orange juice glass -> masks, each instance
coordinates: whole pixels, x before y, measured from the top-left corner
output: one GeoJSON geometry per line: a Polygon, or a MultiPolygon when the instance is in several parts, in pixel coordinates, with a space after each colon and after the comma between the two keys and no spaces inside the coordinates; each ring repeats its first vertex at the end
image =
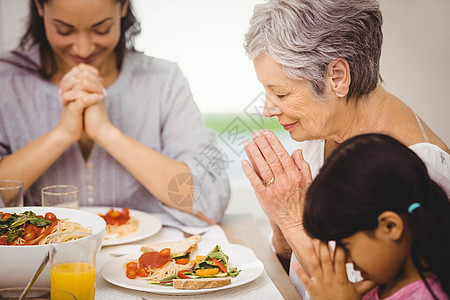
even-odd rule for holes
{"type": "Polygon", "coordinates": [[[95,299],[95,266],[86,262],[67,262],[54,265],[51,268],[51,284],[52,288],[66,291],[70,291],[70,293],[74,294],[77,299],[95,299]]]}
{"type": "Polygon", "coordinates": [[[89,233],[73,232],[67,233],[59,233],[50,237],[50,269],[51,285],[52,289],[63,290],[73,294],[78,299],[84,299],[89,300],[95,298],[95,239],[93,235],[89,233]],[[77,238],[76,240],[64,241],[69,237],[77,238]]]}

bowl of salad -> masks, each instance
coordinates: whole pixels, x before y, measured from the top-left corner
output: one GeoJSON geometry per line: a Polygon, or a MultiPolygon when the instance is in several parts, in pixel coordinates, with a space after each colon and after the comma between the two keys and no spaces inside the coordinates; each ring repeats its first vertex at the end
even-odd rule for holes
{"type": "MultiPolygon", "coordinates": [[[[37,270],[49,250],[48,239],[49,235],[66,231],[85,231],[90,232],[95,236],[97,254],[101,247],[103,238],[105,234],[106,223],[101,217],[87,212],[74,209],[55,207],[33,207],[16,207],[0,208],[0,288],[26,286],[28,282],[37,270]]],[[[49,263],[47,265],[33,285],[37,287],[50,287],[50,276],[49,263]]]]}

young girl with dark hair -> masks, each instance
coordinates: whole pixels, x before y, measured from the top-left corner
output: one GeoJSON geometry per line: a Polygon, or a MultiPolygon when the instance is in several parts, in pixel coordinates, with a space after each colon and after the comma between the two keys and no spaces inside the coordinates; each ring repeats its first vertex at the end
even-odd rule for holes
{"type": "Polygon", "coordinates": [[[71,184],[80,187],[80,205],[101,205],[111,207],[126,207],[151,212],[167,213],[186,224],[197,226],[218,222],[222,217],[229,201],[230,191],[224,160],[217,161],[213,168],[205,162],[205,152],[215,147],[214,134],[204,126],[201,113],[193,99],[188,82],[176,64],[165,60],[147,56],[134,50],[133,38],[140,32],[139,22],[134,17],[131,0],[30,0],[30,8],[27,27],[17,50],[0,55],[0,179],[16,179],[24,182],[26,205],[41,205],[41,188],[56,184],[71,184]]]}
{"type": "Polygon", "coordinates": [[[377,134],[367,134],[351,138],[338,147],[330,156],[311,185],[307,193],[303,217],[303,225],[309,236],[321,241],[317,254],[312,243],[309,254],[315,263],[307,273],[297,264],[296,270],[313,299],[359,299],[371,287],[379,285],[365,294],[363,299],[449,299],[450,291],[450,204],[445,192],[430,178],[423,162],[413,151],[389,136],[377,134]],[[354,264],[355,268],[360,271],[364,280],[354,285],[348,281],[345,266],[346,260],[354,264]],[[328,241],[336,241],[336,252],[332,251],[328,246],[328,241]]]}

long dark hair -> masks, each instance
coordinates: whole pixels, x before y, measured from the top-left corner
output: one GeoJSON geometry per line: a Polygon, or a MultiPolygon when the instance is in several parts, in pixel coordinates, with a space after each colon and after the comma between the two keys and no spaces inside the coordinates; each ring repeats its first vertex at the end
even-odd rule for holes
{"type": "Polygon", "coordinates": [[[411,150],[393,138],[379,134],[365,134],[347,140],[332,153],[309,188],[306,198],[303,220],[305,230],[311,237],[326,241],[334,240],[339,241],[359,231],[374,230],[378,224],[377,218],[383,211],[392,211],[400,215],[410,229],[412,238],[411,251],[414,264],[432,295],[436,298],[425,279],[424,272],[432,272],[437,276],[445,292],[450,296],[450,206],[449,199],[441,187],[430,178],[426,167],[419,157],[411,150]],[[407,208],[414,202],[420,203],[420,207],[409,213],[407,208]]]}
{"type": "MultiPolygon", "coordinates": [[[[57,71],[57,67],[52,50],[49,44],[45,31],[43,19],[39,16],[37,8],[34,0],[29,0],[29,15],[26,30],[20,41],[18,48],[20,50],[25,50],[34,45],[38,45],[41,63],[40,66],[17,50],[12,53],[21,59],[23,63],[18,63],[12,60],[4,59],[0,59],[0,61],[10,63],[23,68],[27,70],[36,72],[46,79],[50,79],[57,71]]],[[[115,0],[123,6],[129,1],[126,15],[121,20],[121,32],[119,41],[115,49],[117,60],[117,66],[120,71],[124,54],[126,49],[134,50],[134,39],[141,31],[141,27],[139,22],[133,12],[131,0],[115,0]]],[[[42,6],[51,0],[38,0],[39,4],[42,6]]]]}

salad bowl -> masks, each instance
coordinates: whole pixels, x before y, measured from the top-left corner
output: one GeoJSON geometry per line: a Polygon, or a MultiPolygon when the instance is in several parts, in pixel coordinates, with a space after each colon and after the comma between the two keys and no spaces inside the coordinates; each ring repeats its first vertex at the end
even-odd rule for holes
{"type": "MultiPolygon", "coordinates": [[[[49,250],[49,245],[0,245],[0,288],[26,286],[40,265],[49,250]]],[[[44,216],[47,212],[51,212],[59,219],[65,219],[79,224],[85,228],[90,227],[95,238],[96,244],[96,254],[100,250],[106,227],[106,223],[101,217],[87,212],[74,209],[55,207],[36,207],[27,206],[23,207],[16,207],[0,208],[0,213],[14,213],[21,214],[27,211],[31,211],[38,215],[44,216]]],[[[33,286],[48,288],[50,287],[50,275],[49,264],[47,264],[33,286]]]]}

